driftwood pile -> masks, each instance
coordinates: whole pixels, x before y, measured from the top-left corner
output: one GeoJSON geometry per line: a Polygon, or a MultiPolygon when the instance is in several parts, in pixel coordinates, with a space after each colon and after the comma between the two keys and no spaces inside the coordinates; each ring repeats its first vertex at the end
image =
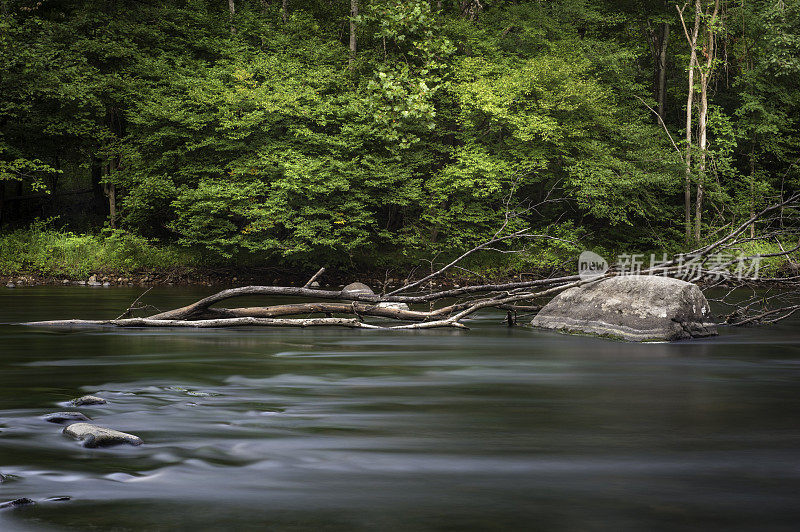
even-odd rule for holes
{"type": "MultiPolygon", "coordinates": [[[[505,233],[500,230],[489,240],[468,251],[429,275],[384,294],[376,294],[364,286],[348,286],[341,290],[324,290],[312,288],[312,282],[325,272],[323,267],[302,287],[272,286],[248,286],[224,290],[183,307],[143,317],[130,317],[138,301],[115,320],[60,320],[28,323],[39,326],[189,327],[204,328],[254,326],[283,327],[337,326],[352,328],[391,330],[448,327],[466,328],[463,322],[473,314],[484,309],[505,309],[507,325],[515,325],[518,312],[535,313],[549,298],[562,291],[607,277],[624,274],[623,267],[617,263],[599,277],[587,278],[575,275],[524,281],[475,285],[437,291],[421,289],[474,253],[528,238],[555,238],[523,230],[505,233]],[[240,296],[289,296],[308,300],[299,303],[266,306],[223,308],[214,305],[240,296]],[[377,323],[367,323],[368,318],[383,319],[377,323]],[[385,319],[397,320],[400,324],[387,324],[385,319]]],[[[726,263],[719,264],[719,254],[740,252],[743,244],[755,241],[785,242],[800,235],[800,224],[789,213],[796,213],[799,193],[766,208],[734,228],[723,238],[655,266],[640,270],[637,274],[673,277],[701,284],[705,290],[725,285],[729,291],[723,298],[707,298],[730,307],[730,312],[719,320],[723,323],[737,325],[779,321],[800,309],[800,274],[777,277],[743,277],[736,273],[743,262],[759,260],[765,257],[785,256],[790,260],[800,245],[773,254],[757,256],[737,256],[726,263]],[[736,289],[742,286],[756,290],[743,301],[736,289]],[[772,294],[753,287],[764,286],[781,287],[772,294]],[[758,238],[745,233],[756,225],[760,228],[758,238]]]]}

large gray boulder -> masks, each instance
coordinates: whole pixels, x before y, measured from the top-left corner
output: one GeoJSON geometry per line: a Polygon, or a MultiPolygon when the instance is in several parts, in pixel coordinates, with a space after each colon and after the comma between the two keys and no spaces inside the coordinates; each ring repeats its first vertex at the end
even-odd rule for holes
{"type": "Polygon", "coordinates": [[[144,442],[138,436],[86,423],[76,423],[68,426],[63,430],[65,434],[83,442],[83,446],[92,448],[97,447],[103,447],[121,444],[140,445],[144,442]]]}
{"type": "Polygon", "coordinates": [[[631,341],[668,341],[716,335],[716,327],[710,322],[711,316],[707,300],[696,285],[682,280],[657,276],[639,276],[629,275],[612,277],[569,289],[559,294],[540,310],[532,322],[533,326],[570,333],[599,335],[631,341]]]}

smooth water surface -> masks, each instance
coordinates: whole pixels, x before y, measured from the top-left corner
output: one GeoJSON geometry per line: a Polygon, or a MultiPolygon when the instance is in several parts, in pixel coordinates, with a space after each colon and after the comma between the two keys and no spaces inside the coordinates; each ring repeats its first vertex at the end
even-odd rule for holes
{"type": "MultiPolygon", "coordinates": [[[[443,530],[797,530],[800,526],[800,337],[797,320],[766,329],[723,330],[718,338],[679,343],[639,345],[500,326],[502,315],[487,313],[470,322],[471,331],[440,330],[393,333],[331,329],[147,330],[90,329],[59,331],[13,325],[23,320],[114,317],[142,292],[140,288],[37,287],[0,290],[0,471],[12,477],[0,486],[0,502],[26,496],[39,502],[33,506],[0,512],[0,530],[443,530]],[[66,409],[62,402],[87,393],[102,395],[110,404],[79,408],[98,424],[137,434],[146,441],[141,447],[86,449],[59,433],[62,427],[42,421],[40,415],[66,409]],[[62,495],[70,501],[46,501],[62,495]]],[[[156,288],[146,298],[163,310],[187,303],[213,290],[156,288]]]]}

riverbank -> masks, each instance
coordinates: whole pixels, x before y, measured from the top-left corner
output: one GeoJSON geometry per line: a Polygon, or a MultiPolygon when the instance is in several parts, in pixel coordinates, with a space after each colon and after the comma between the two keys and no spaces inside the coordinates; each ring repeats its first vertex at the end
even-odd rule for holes
{"type": "MultiPolygon", "coordinates": [[[[255,285],[303,286],[313,273],[304,276],[292,271],[269,268],[251,270],[237,269],[223,269],[203,270],[191,268],[177,268],[169,270],[157,270],[138,272],[124,272],[98,273],[87,276],[56,276],[44,275],[33,272],[22,272],[14,275],[0,274],[0,284],[9,288],[20,288],[28,286],[61,285],[69,286],[74,285],[93,287],[126,286],[217,286],[221,287],[232,286],[255,285]]],[[[375,287],[390,286],[399,286],[397,280],[390,277],[385,279],[365,274],[347,272],[327,274],[319,280],[319,287],[340,287],[356,279],[375,287]]],[[[458,285],[456,280],[436,282],[437,286],[458,285]]]]}
{"type": "MultiPolygon", "coordinates": [[[[294,270],[273,268],[225,268],[209,269],[181,268],[136,272],[116,272],[94,273],[88,276],[60,276],[44,275],[33,272],[23,272],[11,275],[0,272],[0,285],[9,288],[21,288],[33,286],[86,286],[91,288],[121,286],[213,286],[223,288],[228,287],[254,285],[279,286],[303,286],[312,277],[313,271],[307,274],[294,270]]],[[[379,292],[392,288],[396,288],[405,283],[406,279],[400,276],[380,275],[354,271],[330,271],[324,273],[317,282],[320,288],[340,288],[354,281],[363,282],[379,292]]],[[[450,277],[438,278],[431,285],[437,288],[455,288],[479,282],[487,282],[477,277],[450,277]]],[[[515,275],[510,274],[491,280],[495,282],[510,282],[535,279],[549,275],[546,271],[537,273],[519,273],[515,275]]]]}
{"type": "MultiPolygon", "coordinates": [[[[250,285],[303,286],[321,265],[329,268],[318,281],[321,288],[337,288],[355,281],[365,282],[379,292],[389,288],[402,286],[408,278],[417,279],[428,273],[423,256],[417,262],[406,256],[402,263],[392,260],[392,256],[377,252],[372,264],[340,266],[322,263],[303,267],[279,262],[251,254],[226,258],[206,251],[156,241],[122,231],[105,231],[99,234],[80,234],[48,228],[34,223],[30,228],[0,234],[0,286],[11,288],[42,285],[125,286],[213,286],[224,287],[250,285]]],[[[451,288],[469,284],[500,283],[574,274],[574,254],[567,250],[552,250],[530,255],[524,260],[506,255],[502,264],[490,261],[491,257],[471,257],[465,268],[452,269],[432,284],[437,288],[451,288]]],[[[761,273],[771,277],[793,277],[797,275],[798,264],[783,257],[771,257],[761,263],[761,273]]],[[[750,244],[749,248],[741,251],[746,255],[775,254],[781,247],[750,244]]]]}
{"type": "MultiPolygon", "coordinates": [[[[129,286],[217,286],[264,285],[303,286],[320,266],[329,268],[319,280],[320,287],[340,287],[358,279],[378,290],[392,286],[398,287],[410,276],[416,279],[427,272],[406,256],[403,264],[388,266],[375,260],[375,264],[358,266],[311,265],[306,267],[279,263],[253,254],[226,258],[205,251],[156,241],[122,231],[109,231],[99,234],[78,234],[34,224],[29,228],[0,234],[0,284],[9,288],[42,285],[129,286]]],[[[538,267],[523,270],[518,267],[489,264],[469,264],[471,272],[460,270],[451,271],[445,279],[437,279],[433,286],[445,287],[494,281],[520,280],[547,276],[558,270],[546,264],[562,263],[563,257],[550,257],[538,267]]],[[[382,257],[382,263],[391,263],[390,257],[382,257]]]]}

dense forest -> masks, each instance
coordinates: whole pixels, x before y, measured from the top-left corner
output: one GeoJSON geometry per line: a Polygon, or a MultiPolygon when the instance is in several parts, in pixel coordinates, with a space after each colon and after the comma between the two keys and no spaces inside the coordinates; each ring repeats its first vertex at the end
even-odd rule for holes
{"type": "Polygon", "coordinates": [[[685,3],[639,0],[402,0],[197,0],[154,2],[143,0],[0,0],[0,224],[6,255],[19,253],[34,232],[53,231],[65,238],[81,232],[105,240],[184,249],[221,263],[253,260],[298,265],[347,265],[365,268],[404,264],[473,247],[506,223],[509,231],[529,226],[545,237],[528,243],[525,253],[499,255],[519,266],[559,261],[581,249],[675,252],[712,238],[768,203],[800,188],[800,0],[695,0],[685,3]]]}

